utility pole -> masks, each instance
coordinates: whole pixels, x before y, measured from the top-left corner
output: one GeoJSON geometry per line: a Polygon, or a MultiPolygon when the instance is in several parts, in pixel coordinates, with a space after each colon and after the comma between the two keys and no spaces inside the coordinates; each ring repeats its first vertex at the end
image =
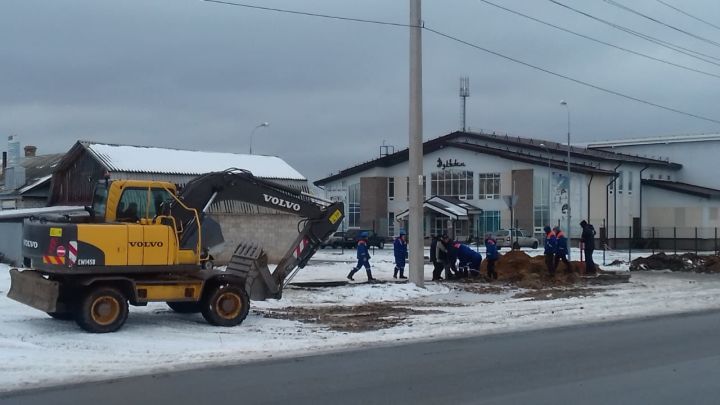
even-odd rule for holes
{"type": "Polygon", "coordinates": [[[409,271],[410,281],[419,287],[424,287],[424,237],[423,214],[423,150],[422,140],[423,136],[422,115],[422,37],[421,0],[410,0],[410,58],[409,127],[409,179],[410,184],[409,207],[409,271]]]}

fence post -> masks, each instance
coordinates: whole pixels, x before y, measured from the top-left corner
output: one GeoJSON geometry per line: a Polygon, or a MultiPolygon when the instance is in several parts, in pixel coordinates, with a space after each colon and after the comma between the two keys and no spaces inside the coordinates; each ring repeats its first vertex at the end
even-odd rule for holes
{"type": "Polygon", "coordinates": [[[673,233],[674,251],[674,255],[677,255],[677,227],[673,227],[673,233]]]}
{"type": "Polygon", "coordinates": [[[605,230],[604,240],[602,241],[603,251],[603,266],[607,265],[606,264],[606,249],[608,237],[608,230],[606,225],[606,221],[607,220],[603,219],[603,227],[605,230]]]}
{"type": "Polygon", "coordinates": [[[628,250],[629,258],[628,263],[632,262],[631,254],[632,252],[632,226],[629,226],[628,241],[628,250]]]}
{"type": "Polygon", "coordinates": [[[652,240],[651,238],[652,253],[654,256],[655,252],[655,227],[652,227],[652,240]]]}
{"type": "Polygon", "coordinates": [[[718,230],[716,226],[714,229],[714,247],[715,255],[718,255],[718,236],[717,238],[718,230]]]}
{"type": "Polygon", "coordinates": [[[698,228],[696,227],[694,228],[695,234],[695,255],[699,254],[698,253],[698,228]]]}

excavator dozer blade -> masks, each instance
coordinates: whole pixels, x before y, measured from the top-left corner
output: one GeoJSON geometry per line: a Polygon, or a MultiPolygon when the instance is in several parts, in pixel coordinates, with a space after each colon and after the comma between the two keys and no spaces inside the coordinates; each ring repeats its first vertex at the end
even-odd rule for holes
{"type": "Polygon", "coordinates": [[[59,293],[59,283],[51,280],[45,279],[39,272],[30,270],[20,271],[16,269],[10,269],[11,282],[11,286],[7,296],[11,299],[45,312],[55,312],[56,310],[59,293]]]}
{"type": "Polygon", "coordinates": [[[244,241],[239,244],[227,266],[227,272],[230,272],[245,280],[245,288],[251,300],[261,301],[270,298],[280,298],[281,294],[281,288],[274,280],[267,264],[267,255],[262,249],[260,245],[256,243],[248,241],[244,241]]]}

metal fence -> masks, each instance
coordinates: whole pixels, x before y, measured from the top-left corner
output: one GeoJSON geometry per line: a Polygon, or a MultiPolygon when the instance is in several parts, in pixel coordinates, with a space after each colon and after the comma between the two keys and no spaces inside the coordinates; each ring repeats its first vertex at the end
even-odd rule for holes
{"type": "Polygon", "coordinates": [[[598,236],[602,247],[607,249],[622,250],[648,250],[654,253],[658,251],[677,253],[678,251],[685,252],[706,252],[711,251],[717,254],[720,247],[719,231],[717,227],[637,227],[627,226],[625,227],[601,227],[598,236]]]}

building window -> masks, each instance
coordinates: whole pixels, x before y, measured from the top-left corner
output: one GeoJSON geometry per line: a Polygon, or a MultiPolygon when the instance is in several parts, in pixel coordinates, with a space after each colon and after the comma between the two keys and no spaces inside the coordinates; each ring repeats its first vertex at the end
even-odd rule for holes
{"type": "Polygon", "coordinates": [[[484,240],[485,234],[490,233],[495,233],[501,227],[500,222],[501,218],[500,211],[483,211],[482,215],[478,216],[478,224],[477,228],[479,240],[484,240]]]}
{"type": "Polygon", "coordinates": [[[409,200],[410,184],[409,177],[406,177],[406,201],[410,201],[409,200]]]}
{"type": "Polygon", "coordinates": [[[394,236],[395,234],[395,216],[394,212],[389,212],[388,215],[388,236],[394,236]]]}
{"type": "MultiPolygon", "coordinates": [[[[431,174],[431,194],[433,195],[458,198],[463,199],[473,199],[473,172],[469,171],[453,170],[444,170],[446,171],[435,172],[431,174]]],[[[425,178],[423,178],[423,189],[425,193],[425,178]]]]}
{"type": "Polygon", "coordinates": [[[617,187],[617,192],[622,195],[623,191],[624,173],[625,172],[621,171],[618,173],[618,177],[616,181],[617,187]]]}
{"type": "Polygon", "coordinates": [[[500,199],[500,173],[479,173],[479,199],[500,199]]]}
{"type": "Polygon", "coordinates": [[[650,177],[651,180],[654,179],[654,173],[653,175],[651,172],[650,177]]]}
{"type": "Polygon", "coordinates": [[[350,227],[356,227],[360,226],[360,183],[349,185],[348,190],[348,223],[350,227]]]}
{"type": "Polygon", "coordinates": [[[666,177],[668,181],[671,180],[671,176],[669,175],[666,176],[666,177]]]}
{"type": "Polygon", "coordinates": [[[548,179],[545,177],[534,177],[533,195],[534,215],[534,232],[542,232],[543,226],[551,224],[550,213],[549,200],[548,179]]]}
{"type": "Polygon", "coordinates": [[[394,200],[395,194],[395,182],[393,177],[389,177],[388,180],[388,196],[389,200],[394,200]]]}
{"type": "Polygon", "coordinates": [[[631,195],[633,191],[633,173],[632,171],[628,171],[627,188],[628,195],[631,195]]]}

